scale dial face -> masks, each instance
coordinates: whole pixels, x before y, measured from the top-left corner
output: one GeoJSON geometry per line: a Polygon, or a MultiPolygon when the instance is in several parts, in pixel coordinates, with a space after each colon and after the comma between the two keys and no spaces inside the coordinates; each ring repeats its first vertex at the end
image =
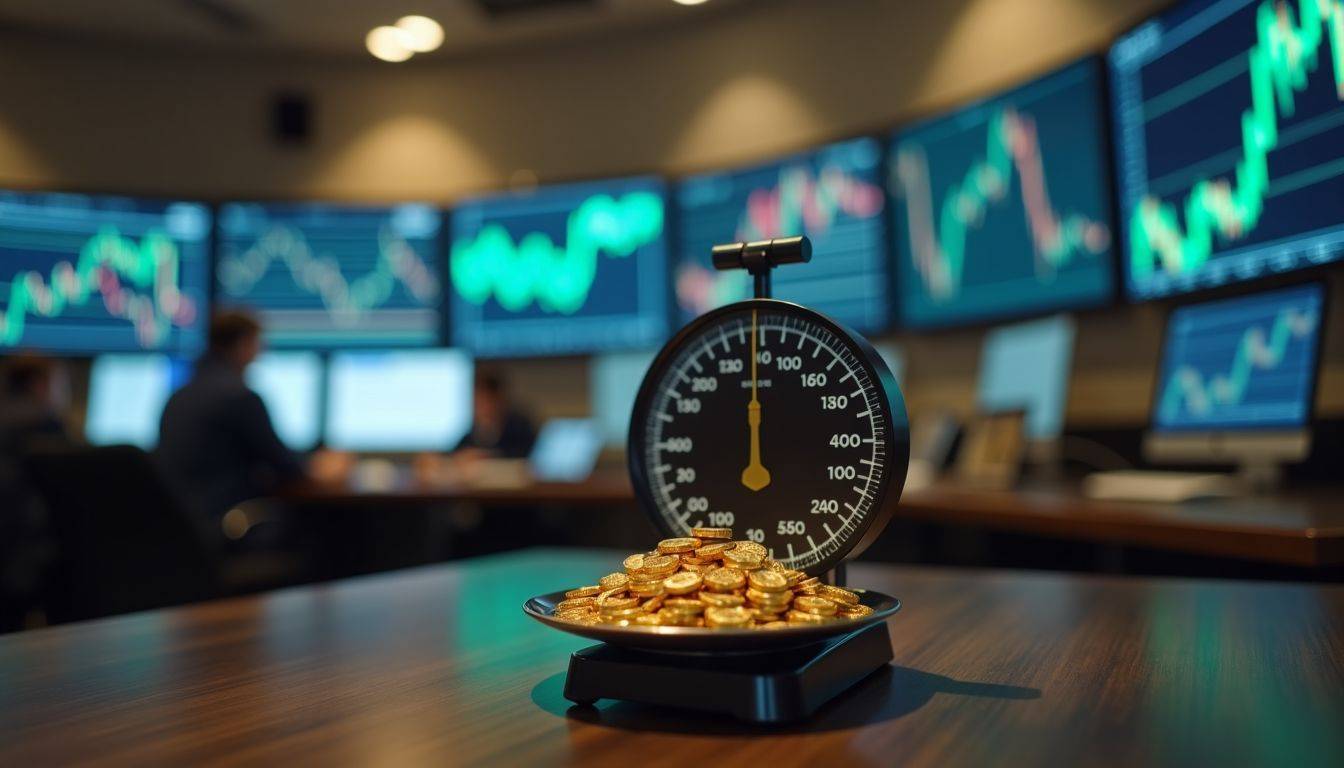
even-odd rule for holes
{"type": "Polygon", "coordinates": [[[736,539],[758,541],[783,565],[818,575],[861,551],[880,533],[899,497],[907,469],[909,445],[908,422],[902,397],[889,370],[865,340],[822,315],[785,301],[758,299],[729,305],[696,319],[665,346],[647,373],[635,402],[628,455],[636,492],[662,532],[670,536],[686,536],[692,526],[732,527],[736,539]]]}

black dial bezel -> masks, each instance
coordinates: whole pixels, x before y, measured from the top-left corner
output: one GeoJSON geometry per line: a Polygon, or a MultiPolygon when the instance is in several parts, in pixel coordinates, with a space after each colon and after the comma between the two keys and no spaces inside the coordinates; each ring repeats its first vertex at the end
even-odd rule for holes
{"type": "Polygon", "coordinates": [[[637,501],[662,536],[671,537],[684,533],[670,527],[658,511],[645,466],[645,435],[651,402],[662,373],[689,339],[727,314],[756,310],[797,316],[830,330],[842,344],[848,344],[875,386],[890,434],[886,448],[889,462],[884,479],[875,495],[869,512],[852,537],[853,545],[838,550],[805,570],[811,575],[820,575],[859,555],[869,547],[890,521],[903,490],[909,459],[909,422],[904,400],[893,374],[871,344],[861,335],[829,317],[795,303],[774,299],[750,299],[726,305],[706,313],[681,328],[660,350],[643,378],[633,408],[627,444],[627,464],[637,501]]]}

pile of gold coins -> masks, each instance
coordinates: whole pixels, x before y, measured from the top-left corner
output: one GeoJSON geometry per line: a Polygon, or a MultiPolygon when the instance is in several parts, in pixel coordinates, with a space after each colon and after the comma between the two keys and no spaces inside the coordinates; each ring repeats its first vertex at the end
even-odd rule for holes
{"type": "Polygon", "coordinates": [[[874,610],[861,604],[856,593],[827,584],[769,558],[763,545],[748,541],[732,541],[732,529],[700,527],[691,529],[692,536],[662,540],[652,552],[631,555],[623,561],[623,570],[601,577],[598,584],[569,590],[553,611],[556,618],[578,623],[623,626],[668,626],[746,629],[773,629],[859,618],[872,614],[874,610]]]}

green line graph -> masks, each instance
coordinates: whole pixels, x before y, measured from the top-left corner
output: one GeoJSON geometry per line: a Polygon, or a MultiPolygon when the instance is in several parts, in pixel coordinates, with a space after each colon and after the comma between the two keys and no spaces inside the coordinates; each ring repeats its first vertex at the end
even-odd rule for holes
{"type": "Polygon", "coordinates": [[[1212,255],[1215,237],[1230,240],[1242,237],[1257,228],[1270,190],[1268,154],[1278,146],[1280,118],[1291,118],[1295,112],[1295,94],[1307,89],[1309,76],[1320,68],[1323,56],[1328,56],[1339,98],[1344,101],[1344,4],[1337,0],[1300,0],[1296,15],[1288,4],[1261,3],[1256,12],[1257,41],[1247,53],[1251,107],[1241,114],[1241,160],[1236,164],[1233,182],[1223,178],[1196,181],[1184,203],[1184,230],[1179,207],[1148,195],[1141,199],[1129,218],[1131,274],[1138,281],[1148,277],[1159,267],[1174,275],[1198,270],[1212,255]]]}
{"type": "Polygon", "coordinates": [[[1192,413],[1203,416],[1219,406],[1235,405],[1242,401],[1255,369],[1270,370],[1279,366],[1292,339],[1307,337],[1315,329],[1317,318],[1314,312],[1286,309],[1277,314],[1267,340],[1262,328],[1258,326],[1248,328],[1243,334],[1227,373],[1210,376],[1207,381],[1197,369],[1191,366],[1183,366],[1175,372],[1165,386],[1160,406],[1163,419],[1169,423],[1178,419],[1183,405],[1192,413]]]}
{"type": "Polygon", "coordinates": [[[451,250],[449,276],[458,293],[468,301],[480,306],[493,296],[504,309],[517,313],[534,303],[545,311],[571,315],[584,305],[597,274],[600,254],[623,259],[661,236],[665,224],[662,197],[651,192],[630,192],[618,198],[603,194],[588,196],[567,218],[564,244],[555,243],[548,235],[533,230],[516,241],[504,224],[488,223],[471,238],[455,241],[451,250]]]}
{"type": "Polygon", "coordinates": [[[151,229],[139,242],[123,235],[114,227],[105,227],[84,242],[74,263],[57,261],[46,278],[35,269],[17,273],[10,284],[7,303],[0,312],[0,346],[16,346],[22,341],[28,317],[56,318],[74,307],[86,305],[95,293],[100,294],[107,313],[134,324],[137,337],[144,347],[160,346],[173,326],[189,323],[195,314],[195,305],[180,292],[180,260],[177,244],[163,232],[151,229]]]}

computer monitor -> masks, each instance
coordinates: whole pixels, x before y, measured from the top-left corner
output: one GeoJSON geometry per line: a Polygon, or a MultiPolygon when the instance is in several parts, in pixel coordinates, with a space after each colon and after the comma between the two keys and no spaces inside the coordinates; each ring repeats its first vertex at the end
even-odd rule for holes
{"type": "Polygon", "coordinates": [[[428,346],[438,343],[440,298],[438,242],[441,214],[429,205],[410,204],[387,207],[366,207],[309,203],[233,203],[220,206],[216,274],[217,300],[223,305],[244,306],[258,311],[265,323],[267,342],[272,348],[311,349],[428,346]]]}
{"type": "Polygon", "coordinates": [[[204,204],[100,196],[0,190],[0,353],[18,348],[58,354],[87,354],[149,351],[190,357],[202,349],[208,309],[211,214],[204,204]]]}
{"type": "Polygon", "coordinates": [[[1344,173],[1340,172],[1341,149],[1344,145],[1344,71],[1341,67],[1341,19],[1337,3],[1202,0],[1180,4],[1120,37],[1109,51],[1127,292],[1135,300],[1171,295],[1324,264],[1344,259],[1344,173]]]}
{"type": "Polygon", "coordinates": [[[1039,445],[1055,440],[1063,433],[1076,325],[1069,316],[1061,315],[992,329],[986,336],[981,354],[977,400],[979,407],[987,411],[1003,411],[1021,409],[1026,411],[1025,437],[1039,445]]]}
{"type": "Polygon", "coordinates": [[[160,421],[164,407],[172,393],[188,379],[190,370],[187,364],[159,354],[114,354],[95,357],[90,370],[89,390],[85,421],[85,437],[93,445],[131,444],[149,450],[157,444],[160,421]]]}
{"type": "Polygon", "coordinates": [[[534,479],[549,482],[580,482],[589,477],[596,463],[603,444],[603,435],[597,424],[588,419],[553,419],[543,425],[529,459],[529,469],[534,479]]]}
{"type": "Polygon", "coordinates": [[[665,184],[652,176],[551,186],[463,202],[451,214],[452,242],[449,263],[451,337],[455,344],[482,356],[526,356],[587,353],[646,347],[660,342],[669,332],[665,184]]]}
{"type": "Polygon", "coordinates": [[[442,451],[452,449],[468,431],[472,422],[473,361],[466,353],[454,349],[353,351],[334,353],[329,360],[324,443],[335,450],[375,452],[442,451]]]}
{"type": "Polygon", "coordinates": [[[589,370],[590,398],[590,409],[607,446],[624,448],[628,439],[630,419],[639,387],[656,355],[653,351],[599,354],[591,359],[589,370]]]}
{"type": "Polygon", "coordinates": [[[1145,442],[1145,457],[1157,462],[1238,463],[1255,479],[1268,479],[1275,463],[1303,459],[1310,451],[1310,427],[1324,315],[1325,293],[1322,284],[1310,284],[1240,297],[1184,306],[1173,310],[1168,322],[1152,411],[1151,427],[1145,442]]]}
{"type": "Polygon", "coordinates": [[[307,451],[314,448],[321,437],[323,360],[316,352],[268,352],[258,357],[248,368],[246,376],[247,385],[261,396],[278,436],[287,446],[296,451],[307,451]]]}
{"type": "Polygon", "coordinates": [[[754,167],[691,176],[680,182],[677,193],[679,245],[674,277],[677,301],[684,321],[719,306],[752,297],[752,282],[745,270],[717,271],[712,265],[711,248],[717,244],[803,234],[812,240],[814,257],[810,263],[776,270],[772,276],[774,297],[804,304],[861,331],[875,331],[891,325],[892,288],[881,164],[882,146],[877,139],[861,138],[832,144],[754,167]]]}
{"type": "Polygon", "coordinates": [[[897,223],[898,307],[903,323],[911,327],[948,326],[1102,304],[1114,297],[1113,238],[1101,61],[1088,58],[1018,88],[897,132],[890,156],[890,186],[897,223]]]}

